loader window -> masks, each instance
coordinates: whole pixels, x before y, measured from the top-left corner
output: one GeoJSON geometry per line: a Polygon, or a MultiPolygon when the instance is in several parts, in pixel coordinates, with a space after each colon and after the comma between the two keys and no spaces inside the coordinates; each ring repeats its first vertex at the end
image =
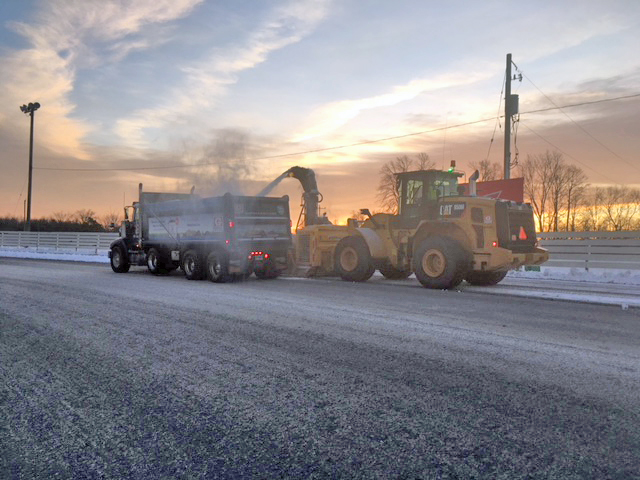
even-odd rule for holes
{"type": "Polygon", "coordinates": [[[419,205],[422,203],[423,189],[423,182],[420,180],[409,180],[407,183],[407,192],[406,205],[419,205]]]}
{"type": "Polygon", "coordinates": [[[434,184],[434,188],[436,189],[438,197],[454,196],[458,195],[457,185],[457,178],[452,178],[448,177],[442,178],[436,178],[434,184]]]}

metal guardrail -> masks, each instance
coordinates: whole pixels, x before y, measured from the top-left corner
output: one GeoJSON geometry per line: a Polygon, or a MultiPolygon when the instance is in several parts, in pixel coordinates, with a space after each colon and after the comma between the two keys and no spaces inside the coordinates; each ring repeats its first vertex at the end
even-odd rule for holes
{"type": "Polygon", "coordinates": [[[551,258],[543,265],[551,267],[570,267],[588,270],[592,268],[622,269],[629,270],[640,270],[640,231],[621,231],[619,232],[554,232],[538,234],[541,247],[548,249],[551,258]]]}
{"type": "MultiPolygon", "coordinates": [[[[640,231],[625,231],[623,232],[558,232],[538,234],[540,246],[549,250],[550,260],[544,265],[551,267],[570,267],[583,269],[598,268],[640,270],[640,231]]],[[[40,232],[0,231],[0,248],[32,248],[37,251],[82,252],[98,254],[100,250],[107,250],[111,242],[119,237],[119,233],[63,232],[40,232]]]]}
{"type": "Polygon", "coordinates": [[[118,233],[71,232],[34,232],[12,231],[0,231],[0,248],[32,248],[37,251],[84,252],[92,252],[96,255],[99,250],[108,250],[111,242],[119,237],[118,233]]]}

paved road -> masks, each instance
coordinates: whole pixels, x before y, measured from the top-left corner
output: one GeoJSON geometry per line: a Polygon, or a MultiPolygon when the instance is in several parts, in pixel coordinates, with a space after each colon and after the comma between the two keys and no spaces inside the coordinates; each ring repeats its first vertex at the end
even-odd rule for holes
{"type": "Polygon", "coordinates": [[[379,279],[359,285],[333,280],[280,279],[219,285],[186,281],[180,274],[157,278],[140,269],[120,276],[104,266],[0,258],[0,478],[621,478],[640,478],[640,309],[494,295],[471,289],[435,291],[379,279]]]}

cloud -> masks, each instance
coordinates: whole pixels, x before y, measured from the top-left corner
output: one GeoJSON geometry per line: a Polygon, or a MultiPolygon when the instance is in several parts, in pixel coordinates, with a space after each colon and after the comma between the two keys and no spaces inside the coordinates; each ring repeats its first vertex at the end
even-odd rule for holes
{"type": "Polygon", "coordinates": [[[149,141],[145,133],[146,128],[161,128],[170,124],[175,131],[181,126],[188,125],[190,133],[199,127],[206,129],[208,125],[202,125],[202,112],[212,109],[220,97],[227,93],[229,86],[236,83],[241,72],[254,68],[267,60],[271,53],[298,42],[311,32],[327,15],[329,2],[325,0],[294,0],[274,10],[266,21],[248,36],[245,41],[233,47],[222,49],[213,49],[204,60],[181,68],[186,80],[169,94],[169,98],[164,104],[151,108],[138,110],[132,115],[117,122],[115,132],[131,145],[140,147],[149,146],[149,141]]]}
{"type": "Polygon", "coordinates": [[[38,128],[36,141],[59,153],[87,160],[89,155],[83,144],[83,139],[93,128],[85,122],[71,117],[76,107],[69,97],[73,90],[78,69],[118,59],[132,50],[149,47],[150,43],[141,36],[133,35],[140,32],[148,25],[171,21],[188,13],[203,0],[135,0],[116,2],[106,2],[98,0],[55,0],[41,3],[42,8],[31,23],[15,22],[8,26],[28,40],[28,48],[17,50],[6,50],[1,60],[3,67],[2,89],[0,88],[0,122],[3,128],[16,129],[23,127],[15,122],[14,108],[23,103],[38,101],[43,106],[36,114],[38,128]]]}
{"type": "Polygon", "coordinates": [[[301,133],[294,135],[294,142],[300,142],[332,132],[358,116],[364,111],[387,107],[391,107],[413,99],[423,94],[474,83],[482,79],[490,77],[490,74],[476,74],[463,73],[459,74],[445,74],[434,77],[415,79],[403,85],[394,86],[386,93],[370,97],[353,100],[345,100],[331,103],[320,108],[311,114],[309,123],[313,124],[301,133]]]}

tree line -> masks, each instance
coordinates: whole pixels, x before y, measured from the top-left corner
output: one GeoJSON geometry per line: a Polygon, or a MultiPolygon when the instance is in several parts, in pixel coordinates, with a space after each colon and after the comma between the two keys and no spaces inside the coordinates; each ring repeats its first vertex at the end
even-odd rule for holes
{"type": "MultiPolygon", "coordinates": [[[[534,211],[537,230],[541,232],[576,231],[607,231],[640,230],[640,189],[622,185],[600,186],[593,186],[588,183],[586,174],[580,167],[567,163],[562,154],[556,151],[548,151],[542,154],[529,155],[515,168],[515,177],[524,177],[524,193],[525,201],[531,204],[534,211]]],[[[383,212],[397,213],[398,193],[394,173],[433,168],[435,164],[426,153],[420,153],[415,159],[404,155],[386,162],[380,170],[380,182],[378,188],[378,198],[383,212]]],[[[482,160],[478,162],[470,162],[470,168],[479,171],[479,182],[502,179],[502,164],[482,160]]]]}
{"type": "MultiPolygon", "coordinates": [[[[55,212],[50,217],[41,219],[31,219],[30,225],[31,231],[40,232],[112,232],[118,229],[110,226],[120,222],[120,215],[113,213],[109,213],[97,218],[95,211],[88,209],[83,209],[73,213],[61,212],[55,212]]],[[[14,217],[0,217],[0,231],[23,231],[25,223],[24,220],[14,217]]]]}

